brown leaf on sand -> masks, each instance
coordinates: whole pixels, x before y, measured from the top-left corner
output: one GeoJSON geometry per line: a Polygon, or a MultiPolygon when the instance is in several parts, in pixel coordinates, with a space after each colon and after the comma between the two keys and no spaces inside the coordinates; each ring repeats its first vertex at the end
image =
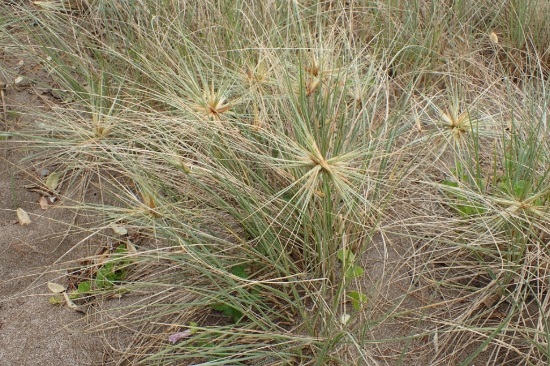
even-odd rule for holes
{"type": "Polygon", "coordinates": [[[129,254],[135,254],[137,253],[137,249],[135,245],[129,240],[126,243],[126,247],[129,254]]]}
{"type": "Polygon", "coordinates": [[[124,236],[128,234],[128,232],[126,228],[122,226],[112,225],[111,228],[114,233],[119,236],[124,236]]]}
{"type": "Polygon", "coordinates": [[[498,44],[499,42],[499,40],[497,35],[493,30],[489,35],[490,41],[494,44],[498,44]]]}
{"type": "Polygon", "coordinates": [[[100,254],[99,254],[95,260],[95,262],[96,266],[100,266],[104,264],[109,258],[111,254],[109,250],[105,250],[100,254]]]}
{"type": "Polygon", "coordinates": [[[179,332],[175,333],[170,335],[168,338],[170,343],[174,344],[181,340],[182,339],[190,337],[192,335],[192,331],[190,330],[185,330],[187,331],[179,332]]]}
{"type": "Polygon", "coordinates": [[[66,287],[60,284],[55,283],[51,282],[48,282],[47,284],[48,288],[52,293],[57,294],[62,293],[66,291],[66,287]]]}
{"type": "Polygon", "coordinates": [[[17,212],[18,221],[20,225],[25,226],[31,223],[30,217],[29,216],[26,211],[21,208],[17,208],[16,212],[17,212]]]}
{"type": "Polygon", "coordinates": [[[42,210],[47,210],[49,207],[48,199],[44,196],[42,196],[39,201],[39,204],[42,210]]]}
{"type": "Polygon", "coordinates": [[[62,292],[62,294],[66,303],[66,305],[71,309],[80,312],[84,313],[86,312],[72,301],[67,293],[68,292],[62,292]]]}

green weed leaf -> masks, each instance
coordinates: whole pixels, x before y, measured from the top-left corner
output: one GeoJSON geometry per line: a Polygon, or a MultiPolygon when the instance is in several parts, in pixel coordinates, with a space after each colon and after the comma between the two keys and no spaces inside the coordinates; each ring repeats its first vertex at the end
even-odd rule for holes
{"type": "Polygon", "coordinates": [[[520,180],[514,184],[514,193],[516,198],[520,198],[524,196],[527,184],[524,180],[520,180]]]}
{"type": "Polygon", "coordinates": [[[366,295],[361,293],[357,291],[352,291],[347,293],[347,295],[351,302],[354,309],[357,310],[361,310],[362,305],[368,302],[368,299],[366,295]]]}
{"type": "Polygon", "coordinates": [[[91,282],[89,281],[83,281],[78,284],[78,288],[77,290],[79,294],[82,294],[89,293],[91,289],[91,282]]]}
{"type": "Polygon", "coordinates": [[[345,277],[349,279],[353,279],[362,276],[364,273],[364,269],[361,267],[354,265],[352,265],[347,269],[345,273],[345,277]]]}
{"type": "Polygon", "coordinates": [[[457,188],[458,186],[458,182],[454,181],[446,180],[444,180],[440,183],[446,186],[453,187],[457,188]]]}
{"type": "Polygon", "coordinates": [[[58,173],[54,172],[50,174],[49,174],[46,180],[46,184],[45,182],[46,187],[52,191],[53,191],[58,187],[60,179],[60,175],[58,173]]]}
{"type": "Polygon", "coordinates": [[[246,272],[246,268],[244,266],[240,265],[233,267],[230,269],[230,273],[236,276],[247,280],[248,276],[246,272]]]}
{"type": "Polygon", "coordinates": [[[229,307],[227,304],[223,303],[216,303],[211,305],[211,308],[217,311],[223,312],[230,308],[229,307]]]}
{"type": "Polygon", "coordinates": [[[211,308],[217,311],[220,311],[225,316],[232,319],[234,322],[238,322],[242,317],[243,315],[241,311],[227,304],[223,303],[216,303],[218,304],[213,304],[212,303],[211,308]]]}
{"type": "Polygon", "coordinates": [[[61,295],[57,295],[49,298],[49,300],[50,304],[55,305],[59,305],[63,303],[63,299],[61,295]]]}
{"type": "Polygon", "coordinates": [[[338,249],[337,255],[338,259],[343,263],[347,264],[352,263],[355,259],[355,255],[352,251],[345,249],[340,249],[339,251],[338,249]]]}

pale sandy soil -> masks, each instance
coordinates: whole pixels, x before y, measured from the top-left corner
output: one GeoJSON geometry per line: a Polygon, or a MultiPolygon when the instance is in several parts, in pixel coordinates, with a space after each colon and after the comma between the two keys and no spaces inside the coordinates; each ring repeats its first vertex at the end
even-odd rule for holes
{"type": "MultiPolygon", "coordinates": [[[[0,140],[0,366],[17,365],[69,365],[108,364],[106,352],[98,339],[83,332],[82,314],[63,306],[54,306],[47,300],[51,296],[46,285],[47,281],[62,281],[58,264],[83,254],[81,250],[72,250],[80,239],[66,230],[75,219],[74,213],[64,208],[62,203],[44,211],[39,204],[40,194],[28,190],[25,185],[39,182],[41,175],[27,163],[21,163],[20,159],[25,157],[24,144],[15,145],[12,141],[0,140]],[[32,222],[26,226],[19,225],[16,213],[16,208],[22,208],[29,214],[32,222]]],[[[15,87],[11,85],[14,74],[31,78],[40,77],[40,71],[36,66],[5,54],[0,54],[0,81],[7,85],[4,91],[4,102],[7,113],[0,113],[0,125],[2,130],[17,130],[36,123],[36,118],[26,112],[31,110],[40,111],[44,109],[44,99],[38,96],[31,83],[15,87]],[[14,111],[21,112],[14,115],[14,111]]]]}

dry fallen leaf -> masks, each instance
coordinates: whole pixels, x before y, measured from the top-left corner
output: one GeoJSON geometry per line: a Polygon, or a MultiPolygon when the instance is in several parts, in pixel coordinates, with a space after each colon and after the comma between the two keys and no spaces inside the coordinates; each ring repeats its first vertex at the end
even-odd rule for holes
{"type": "Polygon", "coordinates": [[[55,283],[51,282],[48,282],[47,285],[49,289],[51,292],[56,294],[65,292],[66,291],[66,287],[60,284],[55,283]]]}
{"type": "Polygon", "coordinates": [[[340,322],[344,325],[346,325],[349,321],[351,317],[349,314],[342,314],[340,318],[340,322]]]}
{"type": "Polygon", "coordinates": [[[70,309],[75,310],[81,312],[83,312],[83,310],[71,300],[67,292],[62,292],[63,296],[67,305],[70,309]]]}
{"type": "Polygon", "coordinates": [[[21,208],[17,208],[17,211],[16,209],[18,220],[20,225],[24,226],[30,224],[31,222],[30,218],[26,211],[21,208]]]}
{"type": "Polygon", "coordinates": [[[44,196],[42,196],[39,201],[39,204],[42,210],[45,210],[49,208],[48,205],[49,207],[48,199],[44,196]]]}
{"type": "Polygon", "coordinates": [[[183,332],[178,332],[170,335],[168,338],[170,343],[174,344],[178,342],[179,340],[190,337],[192,335],[192,331],[191,330],[187,330],[183,332]]]}
{"type": "Polygon", "coordinates": [[[132,254],[136,254],[137,253],[137,249],[133,243],[129,240],[126,242],[126,246],[128,253],[132,254]]]}
{"type": "Polygon", "coordinates": [[[498,294],[489,294],[491,295],[487,295],[483,300],[483,304],[488,308],[492,308],[501,298],[502,297],[498,294]]]}
{"type": "Polygon", "coordinates": [[[105,250],[97,256],[95,260],[95,264],[98,266],[100,266],[106,262],[109,258],[111,254],[109,251],[110,250],[105,250]]]}
{"type": "Polygon", "coordinates": [[[493,31],[489,34],[490,41],[495,44],[499,44],[497,43],[499,42],[497,34],[493,31]]]}
{"type": "Polygon", "coordinates": [[[23,80],[24,78],[22,76],[20,76],[16,78],[15,77],[14,84],[20,84],[23,80]]]}
{"type": "Polygon", "coordinates": [[[126,228],[121,226],[111,226],[111,228],[116,235],[123,236],[128,234],[128,232],[126,228]]]}

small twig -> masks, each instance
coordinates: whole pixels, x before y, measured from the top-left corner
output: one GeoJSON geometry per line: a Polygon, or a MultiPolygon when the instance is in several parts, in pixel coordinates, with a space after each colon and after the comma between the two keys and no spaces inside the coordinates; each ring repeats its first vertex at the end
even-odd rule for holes
{"type": "Polygon", "coordinates": [[[2,82],[0,82],[0,97],[2,104],[3,119],[7,127],[7,112],[5,98],[5,92],[6,84],[2,82]]]}

